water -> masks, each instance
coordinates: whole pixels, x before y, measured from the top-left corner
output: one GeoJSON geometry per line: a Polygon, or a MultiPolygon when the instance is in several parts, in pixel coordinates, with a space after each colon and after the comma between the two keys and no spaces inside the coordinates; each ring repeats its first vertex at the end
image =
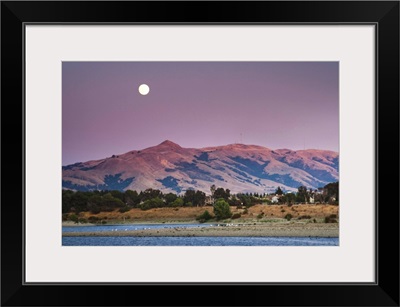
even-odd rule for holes
{"type": "Polygon", "coordinates": [[[339,238],[287,237],[62,237],[62,246],[338,246],[339,242],[339,238]]]}
{"type": "Polygon", "coordinates": [[[128,225],[124,224],[122,225],[112,225],[80,226],[66,226],[62,227],[62,232],[102,232],[107,231],[105,232],[114,231],[134,230],[153,229],[171,228],[180,227],[191,228],[195,227],[199,228],[200,227],[208,227],[214,224],[140,224],[128,225]]]}
{"type": "MultiPolygon", "coordinates": [[[[110,237],[94,237],[62,237],[62,246],[339,246],[339,238],[294,237],[124,237],[120,236],[110,237]]],[[[137,224],[133,225],[113,225],[62,227],[62,232],[94,232],[134,230],[167,228],[182,227],[209,227],[213,224],[137,224]]]]}

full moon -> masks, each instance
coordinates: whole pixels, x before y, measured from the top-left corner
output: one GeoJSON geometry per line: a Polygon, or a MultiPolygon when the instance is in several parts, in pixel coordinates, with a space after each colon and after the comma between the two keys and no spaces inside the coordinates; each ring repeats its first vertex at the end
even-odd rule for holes
{"type": "Polygon", "coordinates": [[[150,89],[148,85],[146,84],[141,84],[138,89],[139,93],[142,95],[147,95],[149,93],[150,89]]]}

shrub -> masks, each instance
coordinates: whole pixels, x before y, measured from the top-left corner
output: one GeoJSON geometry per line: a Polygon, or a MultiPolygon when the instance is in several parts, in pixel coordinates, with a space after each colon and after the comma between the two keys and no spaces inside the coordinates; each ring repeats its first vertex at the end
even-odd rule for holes
{"type": "Polygon", "coordinates": [[[201,223],[203,223],[213,218],[213,217],[206,209],[202,214],[197,217],[196,216],[196,220],[197,220],[201,223]]]}
{"type": "Polygon", "coordinates": [[[325,223],[337,223],[337,220],[336,219],[329,217],[331,216],[326,216],[324,220],[325,223]]]}
{"type": "Polygon", "coordinates": [[[231,218],[233,219],[237,219],[241,217],[241,214],[240,213],[237,213],[233,214],[231,218]]]}
{"type": "Polygon", "coordinates": [[[286,220],[290,221],[291,220],[293,216],[290,214],[286,214],[285,217],[286,220]]]}
{"type": "Polygon", "coordinates": [[[243,214],[248,214],[248,209],[246,208],[243,212],[243,214]]]}
{"type": "Polygon", "coordinates": [[[283,208],[281,211],[282,213],[286,212],[283,208]]]}
{"type": "Polygon", "coordinates": [[[119,209],[120,214],[121,213],[124,213],[130,210],[130,207],[126,206],[125,206],[119,209]]]}
{"type": "Polygon", "coordinates": [[[262,211],[261,213],[257,215],[257,219],[261,219],[264,215],[264,214],[262,211]]]}
{"type": "Polygon", "coordinates": [[[163,200],[158,197],[150,199],[149,199],[140,204],[139,206],[141,210],[150,210],[148,209],[163,207],[164,203],[163,200]]]}
{"type": "Polygon", "coordinates": [[[299,220],[304,219],[311,219],[311,216],[307,215],[303,215],[298,217],[299,220]]]}
{"type": "Polygon", "coordinates": [[[69,217],[70,220],[76,223],[78,223],[79,219],[77,215],[75,214],[71,214],[69,217]]]}
{"type": "Polygon", "coordinates": [[[140,204],[139,207],[140,209],[146,211],[144,210],[149,210],[151,208],[148,202],[144,202],[140,204]]]}

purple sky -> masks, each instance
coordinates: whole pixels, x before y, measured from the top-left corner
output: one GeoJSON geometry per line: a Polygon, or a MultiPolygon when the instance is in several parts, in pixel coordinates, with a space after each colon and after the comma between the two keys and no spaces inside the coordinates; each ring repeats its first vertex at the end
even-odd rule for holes
{"type": "Polygon", "coordinates": [[[339,113],[338,62],[63,62],[62,67],[62,143],[63,165],[106,157],[156,145],[168,139],[184,147],[198,148],[239,142],[264,146],[273,149],[284,148],[295,149],[324,149],[338,151],[339,141],[339,113]],[[138,94],[138,86],[144,83],[149,85],[151,91],[146,97],[138,94]]]}

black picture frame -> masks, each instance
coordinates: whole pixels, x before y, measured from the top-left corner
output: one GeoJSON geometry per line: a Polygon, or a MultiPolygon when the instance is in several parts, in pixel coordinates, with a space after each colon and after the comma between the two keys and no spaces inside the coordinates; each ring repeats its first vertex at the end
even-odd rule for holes
{"type": "Polygon", "coordinates": [[[230,1],[179,1],[174,2],[138,1],[2,1],[1,7],[1,196],[1,306],[121,306],[132,305],[155,306],[211,306],[399,306],[399,78],[399,1],[258,1],[252,2],[230,1]],[[305,284],[277,283],[206,283],[92,284],[25,284],[23,275],[24,269],[23,211],[24,201],[24,103],[24,24],[33,23],[129,23],[202,24],[206,23],[223,24],[372,24],[376,26],[376,166],[376,259],[376,282],[367,284],[337,283],[305,284]]]}

